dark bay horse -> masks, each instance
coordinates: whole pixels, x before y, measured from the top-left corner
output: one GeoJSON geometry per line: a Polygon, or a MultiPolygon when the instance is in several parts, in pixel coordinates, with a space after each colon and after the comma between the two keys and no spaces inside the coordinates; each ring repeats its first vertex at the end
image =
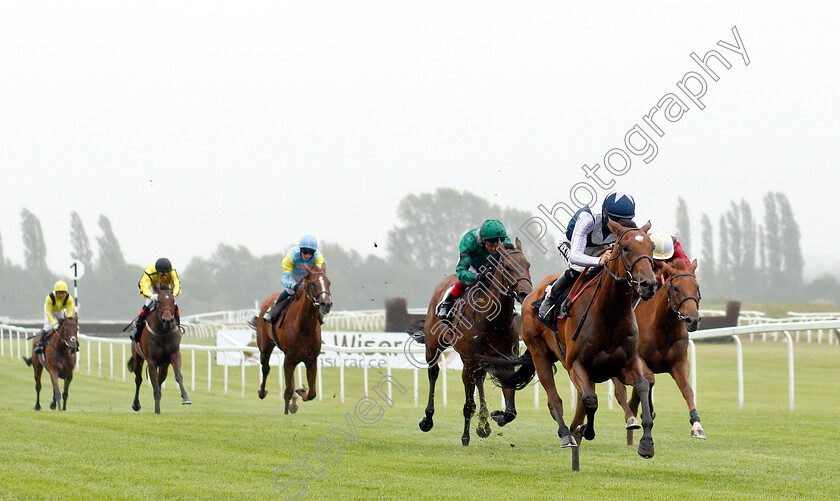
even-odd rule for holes
{"type": "Polygon", "coordinates": [[[646,458],[654,456],[654,446],[651,432],[653,421],[647,398],[654,380],[653,375],[636,352],[638,333],[632,307],[633,290],[637,291],[643,299],[652,298],[657,284],[652,268],[653,243],[647,235],[650,223],[641,228],[624,227],[614,221],[608,221],[609,230],[619,236],[611,249],[611,256],[598,279],[598,284],[585,289],[572,306],[570,316],[557,319],[557,335],[536,318],[531,304],[544,294],[546,286],[559,275],[550,276],[543,280],[522,303],[522,337],[528,349],[523,356],[513,360],[497,361],[487,365],[501,386],[513,386],[521,390],[532,380],[536,371],[548,397],[549,412],[559,426],[558,434],[561,438],[561,447],[573,447],[573,469],[577,470],[576,459],[577,446],[581,437],[591,440],[595,437],[594,416],[598,406],[595,384],[615,377],[634,386],[643,398],[643,425],[645,432],[639,446],[639,454],[646,458]],[[554,382],[553,368],[556,361],[562,362],[577,390],[577,403],[572,424],[573,434],[563,421],[563,407],[554,382]],[[514,374],[504,373],[499,370],[512,365],[521,366],[514,374]]]}
{"type": "Polygon", "coordinates": [[[275,345],[285,354],[283,365],[285,378],[285,414],[297,412],[297,404],[291,400],[300,396],[305,402],[314,399],[316,394],[317,359],[321,350],[321,330],[320,317],[330,312],[332,305],[330,283],[324,268],[311,267],[305,266],[306,271],[293,298],[274,324],[269,324],[261,318],[271,306],[280,293],[274,293],[263,301],[258,315],[252,318],[249,325],[256,330],[262,370],[262,381],[258,393],[260,400],[266,396],[265,384],[270,370],[269,361],[275,345]],[[294,389],[294,369],[302,361],[306,366],[308,389],[294,389]]]}
{"type": "Polygon", "coordinates": [[[169,286],[162,286],[155,285],[155,291],[159,297],[153,305],[140,339],[140,343],[131,343],[132,356],[127,363],[128,370],[135,374],[136,391],[132,409],[136,411],[140,411],[139,393],[142,382],[142,376],[144,359],[148,364],[148,377],[153,388],[155,403],[155,413],[160,415],[161,385],[167,377],[169,365],[172,365],[181,394],[182,404],[192,404],[184,388],[181,370],[181,358],[180,349],[181,331],[175,319],[175,297],[169,286]]]}
{"type": "Polygon", "coordinates": [[[496,256],[491,255],[490,264],[494,269],[490,283],[480,282],[472,286],[457,304],[452,320],[442,320],[436,316],[436,306],[456,278],[454,274],[446,277],[436,287],[427,312],[423,332],[412,336],[418,341],[426,345],[426,361],[430,385],[428,402],[424,417],[419,424],[421,431],[428,432],[433,426],[435,384],[440,371],[438,361],[444,350],[452,345],[463,361],[462,379],[465,391],[463,446],[470,443],[470,422],[476,408],[474,393],[477,386],[480,401],[479,420],[476,433],[484,439],[491,433],[487,417],[491,417],[502,427],[516,417],[513,387],[503,388],[506,411],[496,411],[490,416],[486,404],[484,388],[485,370],[480,366],[477,355],[500,357],[518,354],[519,335],[513,322],[514,301],[521,301],[532,289],[529,263],[522,252],[521,242],[517,238],[515,247],[501,248],[496,256]]]}
{"type": "MultiPolygon", "coordinates": [[[[635,310],[639,331],[638,353],[653,373],[669,373],[675,381],[687,403],[692,427],[691,436],[697,438],[706,438],[694,402],[694,395],[689,381],[690,365],[687,356],[689,333],[697,330],[700,320],[699,311],[700,293],[699,286],[694,273],[698,265],[695,259],[688,268],[683,260],[679,259],[670,264],[665,263],[660,274],[662,285],[651,300],[639,304],[635,310]]],[[[625,411],[628,445],[632,444],[633,429],[639,428],[636,416],[640,400],[635,390],[628,406],[625,386],[614,379],[616,399],[625,411]]]]}
{"type": "MultiPolygon", "coordinates": [[[[33,367],[36,391],[36,399],[35,410],[40,410],[41,375],[45,365],[51,379],[53,390],[53,399],[50,405],[50,409],[66,410],[66,405],[68,393],[68,389],[73,377],[73,373],[76,363],[76,353],[78,349],[78,323],[76,317],[70,317],[61,321],[58,327],[49,334],[43,356],[34,355],[30,358],[23,358],[26,364],[33,367]],[[59,377],[64,380],[63,401],[58,382],[59,377]]],[[[33,341],[33,352],[38,340],[37,335],[33,341]]]]}

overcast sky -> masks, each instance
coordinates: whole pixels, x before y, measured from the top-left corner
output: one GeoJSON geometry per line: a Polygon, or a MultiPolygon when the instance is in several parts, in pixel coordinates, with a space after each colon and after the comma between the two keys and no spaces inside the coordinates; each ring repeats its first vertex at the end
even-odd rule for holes
{"type": "MultiPolygon", "coordinates": [[[[801,230],[808,270],[828,262],[838,272],[840,235],[826,225],[840,209],[837,191],[838,125],[838,3],[778,8],[763,2],[641,3],[444,1],[314,2],[265,1],[0,2],[0,234],[7,259],[23,264],[19,214],[25,206],[42,222],[50,268],[60,273],[70,265],[70,211],[80,213],[94,248],[99,214],[109,216],[127,261],[145,266],[164,254],[182,269],[193,256],[208,257],[219,243],[244,245],[257,255],[280,252],[306,232],[365,253],[382,254],[401,197],[446,186],[469,190],[493,202],[541,215],[538,207],[570,202],[570,189],[580,181],[593,185],[600,205],[604,192],[580,167],[600,165],[600,181],[635,194],[640,220],[651,219],[658,228],[672,229],[677,196],[685,198],[692,219],[695,254],[699,250],[701,213],[707,213],[715,224],[732,200],[748,200],[759,223],[763,215],[762,197],[770,190],[787,193],[801,230]],[[653,115],[663,135],[658,137],[643,118],[670,92],[688,107],[675,122],[653,115]],[[657,155],[629,153],[624,137],[636,125],[656,142],[657,155]],[[676,85],[691,71],[705,78],[703,110],[676,85]],[[632,160],[624,175],[613,175],[604,168],[604,155],[618,147],[632,160]],[[689,56],[715,49],[732,67],[710,61],[716,82],[689,56]],[[746,54],[736,52],[735,26],[746,54]]],[[[688,79],[687,92],[699,92],[699,81],[688,79]]],[[[621,154],[614,154],[614,170],[621,170],[621,154]]],[[[642,135],[630,140],[638,148],[642,135]]]]}

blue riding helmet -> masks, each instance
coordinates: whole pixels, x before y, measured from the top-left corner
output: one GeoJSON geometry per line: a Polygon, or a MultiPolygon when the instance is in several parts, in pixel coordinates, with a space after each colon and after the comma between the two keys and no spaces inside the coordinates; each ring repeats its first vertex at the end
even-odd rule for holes
{"type": "Polygon", "coordinates": [[[611,217],[621,219],[633,219],[635,215],[635,202],[633,198],[629,193],[621,191],[613,191],[606,196],[603,203],[603,210],[611,217]]]}
{"type": "Polygon", "coordinates": [[[317,241],[315,237],[311,235],[305,235],[300,239],[299,246],[302,249],[310,249],[314,252],[318,250],[318,246],[317,241]]]}

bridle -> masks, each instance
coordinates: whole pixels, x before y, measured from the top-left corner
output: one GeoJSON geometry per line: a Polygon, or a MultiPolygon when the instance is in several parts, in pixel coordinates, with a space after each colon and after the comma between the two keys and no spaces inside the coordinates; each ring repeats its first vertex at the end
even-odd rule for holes
{"type": "MultiPolygon", "coordinates": [[[[65,318],[55,330],[57,336],[64,344],[69,349],[71,353],[78,351],[78,340],[76,336],[70,336],[69,340],[64,338],[63,333],[66,329],[65,318]]],[[[51,343],[48,343],[55,349],[57,350],[57,347],[51,343]]]]}
{"type": "MultiPolygon", "coordinates": [[[[518,277],[511,277],[512,280],[506,289],[500,288],[494,279],[490,281],[492,286],[502,295],[512,298],[516,296],[515,292],[513,290],[516,285],[521,281],[526,281],[533,289],[533,285],[531,279],[525,275],[522,275],[518,277]]],[[[496,264],[494,267],[494,273],[501,266],[503,266],[505,259],[514,254],[522,254],[522,250],[513,250],[507,253],[502,246],[499,249],[500,258],[496,258],[496,264]]],[[[502,277],[506,274],[502,270],[502,277]]]]}
{"type": "Polygon", "coordinates": [[[623,237],[628,233],[632,231],[644,231],[640,228],[631,228],[622,232],[617,239],[614,247],[616,250],[616,255],[607,261],[610,262],[619,259],[625,270],[625,277],[620,277],[614,273],[606,266],[603,268],[618,282],[626,282],[636,288],[641,282],[633,279],[632,271],[636,264],[643,259],[647,259],[653,269],[654,263],[651,255],[641,255],[638,257],[628,266],[621,244],[623,237]]]}
{"type": "Polygon", "coordinates": [[[316,307],[320,307],[322,303],[317,300],[322,296],[325,295],[331,300],[331,293],[327,289],[326,284],[324,284],[324,289],[320,292],[316,294],[310,294],[309,288],[313,285],[312,276],[315,275],[323,275],[326,279],[326,272],[320,271],[322,272],[310,272],[307,276],[308,282],[307,287],[304,288],[304,292],[308,300],[316,307]]]}
{"type": "Polygon", "coordinates": [[[673,280],[676,278],[689,276],[694,278],[694,274],[690,273],[681,274],[670,276],[667,281],[666,293],[670,308],[678,317],[681,321],[685,321],[687,317],[681,313],[680,309],[683,303],[689,300],[693,300],[696,302],[698,309],[701,298],[700,289],[697,289],[697,296],[687,296],[677,303],[676,294],[674,291],[673,280]]]}
{"type": "MultiPolygon", "coordinates": [[[[160,303],[160,298],[154,302],[155,306],[154,309],[159,310],[158,315],[159,321],[164,322],[161,318],[163,312],[168,311],[172,314],[173,319],[172,322],[175,323],[174,308],[170,306],[162,307],[160,303]]],[[[147,330],[155,337],[161,337],[180,329],[171,329],[166,333],[159,333],[155,331],[151,325],[151,322],[147,322],[146,325],[147,330]]],[[[173,302],[174,305],[174,299],[173,302]]]]}

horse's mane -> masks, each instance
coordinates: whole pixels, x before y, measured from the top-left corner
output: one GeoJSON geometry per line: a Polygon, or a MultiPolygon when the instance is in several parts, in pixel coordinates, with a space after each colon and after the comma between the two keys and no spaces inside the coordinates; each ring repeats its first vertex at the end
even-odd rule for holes
{"type": "Polygon", "coordinates": [[[668,264],[672,267],[678,270],[686,270],[688,269],[683,259],[677,259],[672,262],[668,264]]]}
{"type": "Polygon", "coordinates": [[[512,242],[504,245],[504,248],[508,250],[514,250],[516,249],[512,242]]]}
{"type": "Polygon", "coordinates": [[[626,228],[638,228],[638,227],[634,220],[630,219],[622,218],[618,219],[614,219],[612,220],[626,228]]]}

